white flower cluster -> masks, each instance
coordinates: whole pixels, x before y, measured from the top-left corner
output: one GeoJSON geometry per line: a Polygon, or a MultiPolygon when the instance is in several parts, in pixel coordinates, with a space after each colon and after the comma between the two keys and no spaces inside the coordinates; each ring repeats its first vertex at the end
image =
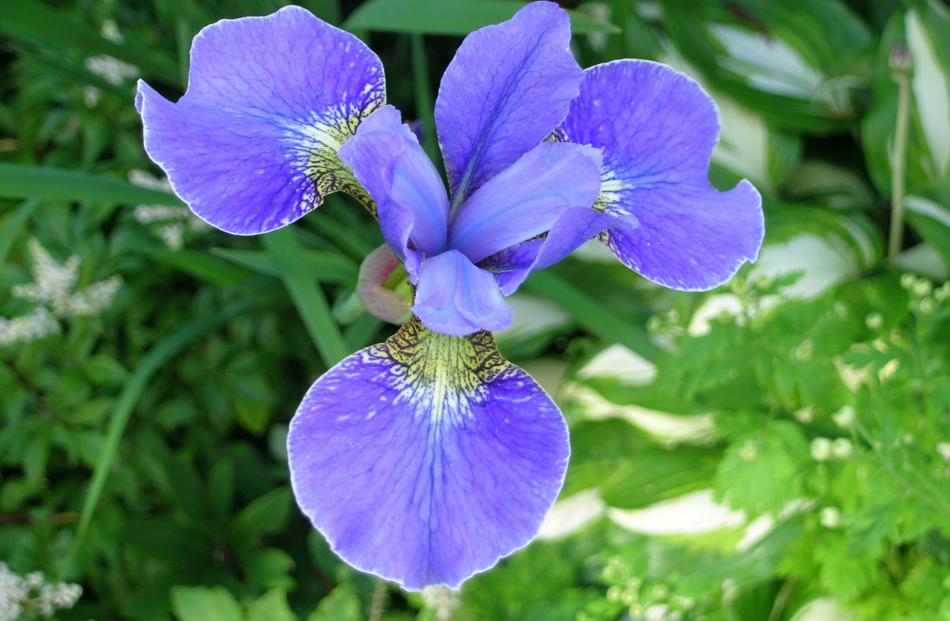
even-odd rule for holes
{"type": "MultiPolygon", "coordinates": [[[[134,216],[137,221],[143,224],[159,223],[157,234],[169,249],[178,250],[183,246],[185,232],[189,230],[194,231],[207,229],[207,225],[185,209],[158,205],[139,205],[135,208],[134,216]]],[[[141,187],[158,190],[171,191],[171,187],[167,179],[154,177],[143,171],[133,169],[129,174],[130,182],[141,187]]]]}
{"type": "Polygon", "coordinates": [[[134,66],[107,55],[100,55],[85,59],[85,67],[91,72],[103,78],[112,84],[118,85],[131,78],[137,77],[140,74],[138,68],[134,66]]]}
{"type": "Polygon", "coordinates": [[[44,618],[51,618],[57,610],[68,609],[73,607],[83,593],[80,585],[68,583],[47,583],[41,572],[32,572],[22,577],[9,569],[5,563],[0,562],[0,621],[17,621],[23,612],[30,611],[44,618]]]}
{"type": "Polygon", "coordinates": [[[0,347],[17,342],[28,342],[46,337],[60,332],[60,327],[54,316],[46,309],[41,307],[26,316],[10,319],[0,316],[0,347]]]}
{"type": "Polygon", "coordinates": [[[10,319],[0,316],[0,346],[21,342],[29,342],[59,332],[58,318],[91,316],[98,314],[110,306],[123,281],[120,276],[114,276],[95,283],[77,292],[72,291],[78,279],[81,261],[78,256],[72,256],[63,264],[58,263],[38,241],[34,239],[29,242],[33,282],[14,286],[11,291],[14,297],[33,302],[39,306],[26,316],[10,319]]]}

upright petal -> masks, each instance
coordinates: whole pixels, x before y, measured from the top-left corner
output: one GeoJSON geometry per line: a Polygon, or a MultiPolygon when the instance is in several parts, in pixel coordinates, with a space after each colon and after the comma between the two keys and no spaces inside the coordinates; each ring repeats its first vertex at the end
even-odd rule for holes
{"type": "Polygon", "coordinates": [[[399,111],[388,105],[372,113],[340,150],[340,157],[370,194],[377,206],[377,214],[384,237],[394,251],[405,263],[411,275],[416,274],[420,252],[423,257],[438,254],[445,246],[448,211],[448,201],[441,178],[409,127],[402,123],[399,111]]]}
{"type": "Polygon", "coordinates": [[[561,212],[570,208],[591,208],[598,196],[601,184],[600,171],[602,156],[597,149],[564,143],[545,142],[536,146],[513,164],[485,183],[464,202],[453,217],[450,225],[449,246],[466,254],[475,263],[512,245],[529,239],[548,231],[561,212]]]}
{"type": "Polygon", "coordinates": [[[491,568],[499,559],[529,543],[562,486],[569,453],[567,428],[555,404],[530,376],[501,357],[488,333],[462,338],[429,333],[418,321],[411,321],[386,342],[357,352],[323,375],[309,390],[290,425],[288,444],[292,486],[299,506],[347,563],[415,590],[441,583],[455,588],[474,573],[491,568]]]}
{"type": "Polygon", "coordinates": [[[236,234],[255,234],[277,229],[301,217],[323,202],[324,195],[343,189],[365,199],[365,195],[336,156],[338,147],[353,133],[361,120],[385,100],[383,67],[374,53],[355,37],[321,21],[304,9],[290,6],[268,16],[219,21],[203,29],[193,40],[188,90],[176,104],[165,99],[145,83],[140,81],[135,104],[143,119],[145,151],[165,171],[176,193],[203,219],[218,228],[236,234]]]}
{"type": "Polygon", "coordinates": [[[429,329],[446,335],[463,336],[483,330],[490,331],[499,330],[509,326],[513,317],[513,311],[507,304],[492,274],[475,266],[464,254],[455,250],[450,250],[435,257],[426,259],[422,264],[413,311],[429,329]]]}
{"type": "Polygon", "coordinates": [[[580,92],[562,129],[568,140],[604,149],[603,184],[597,207],[621,216],[632,215],[640,223],[634,230],[610,230],[603,236],[614,254],[627,266],[659,284],[682,290],[708,290],[729,279],[744,261],[754,261],[761,245],[764,229],[760,195],[745,179],[729,192],[717,192],[708,182],[709,161],[719,133],[718,113],[714,102],[694,81],[666,66],[648,61],[617,61],[588,69],[580,92]]]}
{"type": "Polygon", "coordinates": [[[566,116],[571,100],[576,97],[582,73],[570,51],[570,26],[567,13],[551,2],[531,2],[507,22],[477,30],[466,37],[444,74],[435,107],[435,115],[439,139],[453,196],[453,205],[457,205],[486,181],[507,167],[551,133],[566,116]]]}

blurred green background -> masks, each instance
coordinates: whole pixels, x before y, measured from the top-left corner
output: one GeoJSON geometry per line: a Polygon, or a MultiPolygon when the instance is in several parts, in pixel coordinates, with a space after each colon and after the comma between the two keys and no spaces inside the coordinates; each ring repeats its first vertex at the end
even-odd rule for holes
{"type": "MultiPolygon", "coordinates": [[[[764,194],[768,234],[759,262],[707,295],[670,292],[637,278],[594,245],[532,279],[514,299],[516,325],[498,336],[503,353],[538,377],[560,403],[571,425],[573,454],[565,489],[536,542],[455,591],[407,593],[342,565],[296,510],[289,489],[284,443],[289,418],[309,384],[338,357],[392,334],[393,327],[366,314],[354,292],[360,261],[382,241],[375,223],[341,194],[293,227],[261,238],[234,238],[200,225],[179,203],[143,150],[132,90],[139,76],[175,98],[185,89],[190,40],[201,27],[220,18],[271,13],[283,3],[272,0],[2,0],[0,15],[0,619],[235,621],[476,620],[814,621],[950,619],[950,146],[950,11],[928,0],[792,0],[564,2],[573,11],[576,55],[583,66],[623,57],[661,59],[699,80],[720,104],[723,132],[710,175],[721,189],[748,177],[764,194]]],[[[441,74],[465,32],[508,17],[521,5],[507,0],[308,0],[302,6],[366,39],[387,67],[389,101],[423,123],[433,152],[432,104],[441,74]]]]}

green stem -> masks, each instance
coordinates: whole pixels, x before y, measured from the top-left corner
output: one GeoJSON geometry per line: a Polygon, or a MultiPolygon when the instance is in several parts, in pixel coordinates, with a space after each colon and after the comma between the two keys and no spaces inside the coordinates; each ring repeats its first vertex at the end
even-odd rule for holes
{"type": "Polygon", "coordinates": [[[424,149],[438,168],[441,160],[436,137],[432,96],[430,88],[430,79],[427,60],[426,58],[424,37],[420,34],[409,34],[415,100],[417,117],[422,121],[425,135],[424,149]]]}
{"type": "Polygon", "coordinates": [[[894,74],[893,79],[897,82],[899,94],[896,119],[895,138],[891,176],[892,193],[891,198],[891,215],[888,250],[888,258],[892,263],[901,249],[903,241],[903,201],[905,190],[905,170],[907,143],[907,133],[910,110],[910,84],[907,74],[902,72],[894,74]]]}

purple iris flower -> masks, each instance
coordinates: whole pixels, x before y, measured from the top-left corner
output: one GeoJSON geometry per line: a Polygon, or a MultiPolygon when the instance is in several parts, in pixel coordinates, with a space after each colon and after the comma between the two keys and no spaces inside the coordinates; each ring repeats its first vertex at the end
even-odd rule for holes
{"type": "Polygon", "coordinates": [[[383,69],[377,57],[358,39],[293,6],[268,16],[221,21],[204,29],[194,40],[188,91],[174,104],[140,82],[136,105],[143,118],[145,148],[192,210],[215,227],[236,234],[258,234],[287,225],[319,205],[328,192],[350,193],[377,217],[386,241],[404,265],[415,288],[414,317],[386,342],[355,353],[321,376],[306,394],[292,422],[288,441],[291,481],[299,505],[340,556],[354,566],[416,589],[433,584],[456,585],[530,542],[561,488],[569,456],[568,430],[556,405],[531,377],[499,355],[490,332],[508,326],[513,315],[505,300],[532,271],[554,264],[589,239],[599,236],[624,264],[656,283],[682,290],[707,290],[727,280],[744,261],[754,261],[763,237],[760,195],[746,180],[724,193],[707,183],[709,160],[720,130],[716,106],[696,83],[662,64],[627,59],[581,70],[571,54],[569,18],[555,3],[533,1],[506,22],[468,35],[444,74],[434,112],[450,191],[395,108],[385,104],[383,69]]]}

